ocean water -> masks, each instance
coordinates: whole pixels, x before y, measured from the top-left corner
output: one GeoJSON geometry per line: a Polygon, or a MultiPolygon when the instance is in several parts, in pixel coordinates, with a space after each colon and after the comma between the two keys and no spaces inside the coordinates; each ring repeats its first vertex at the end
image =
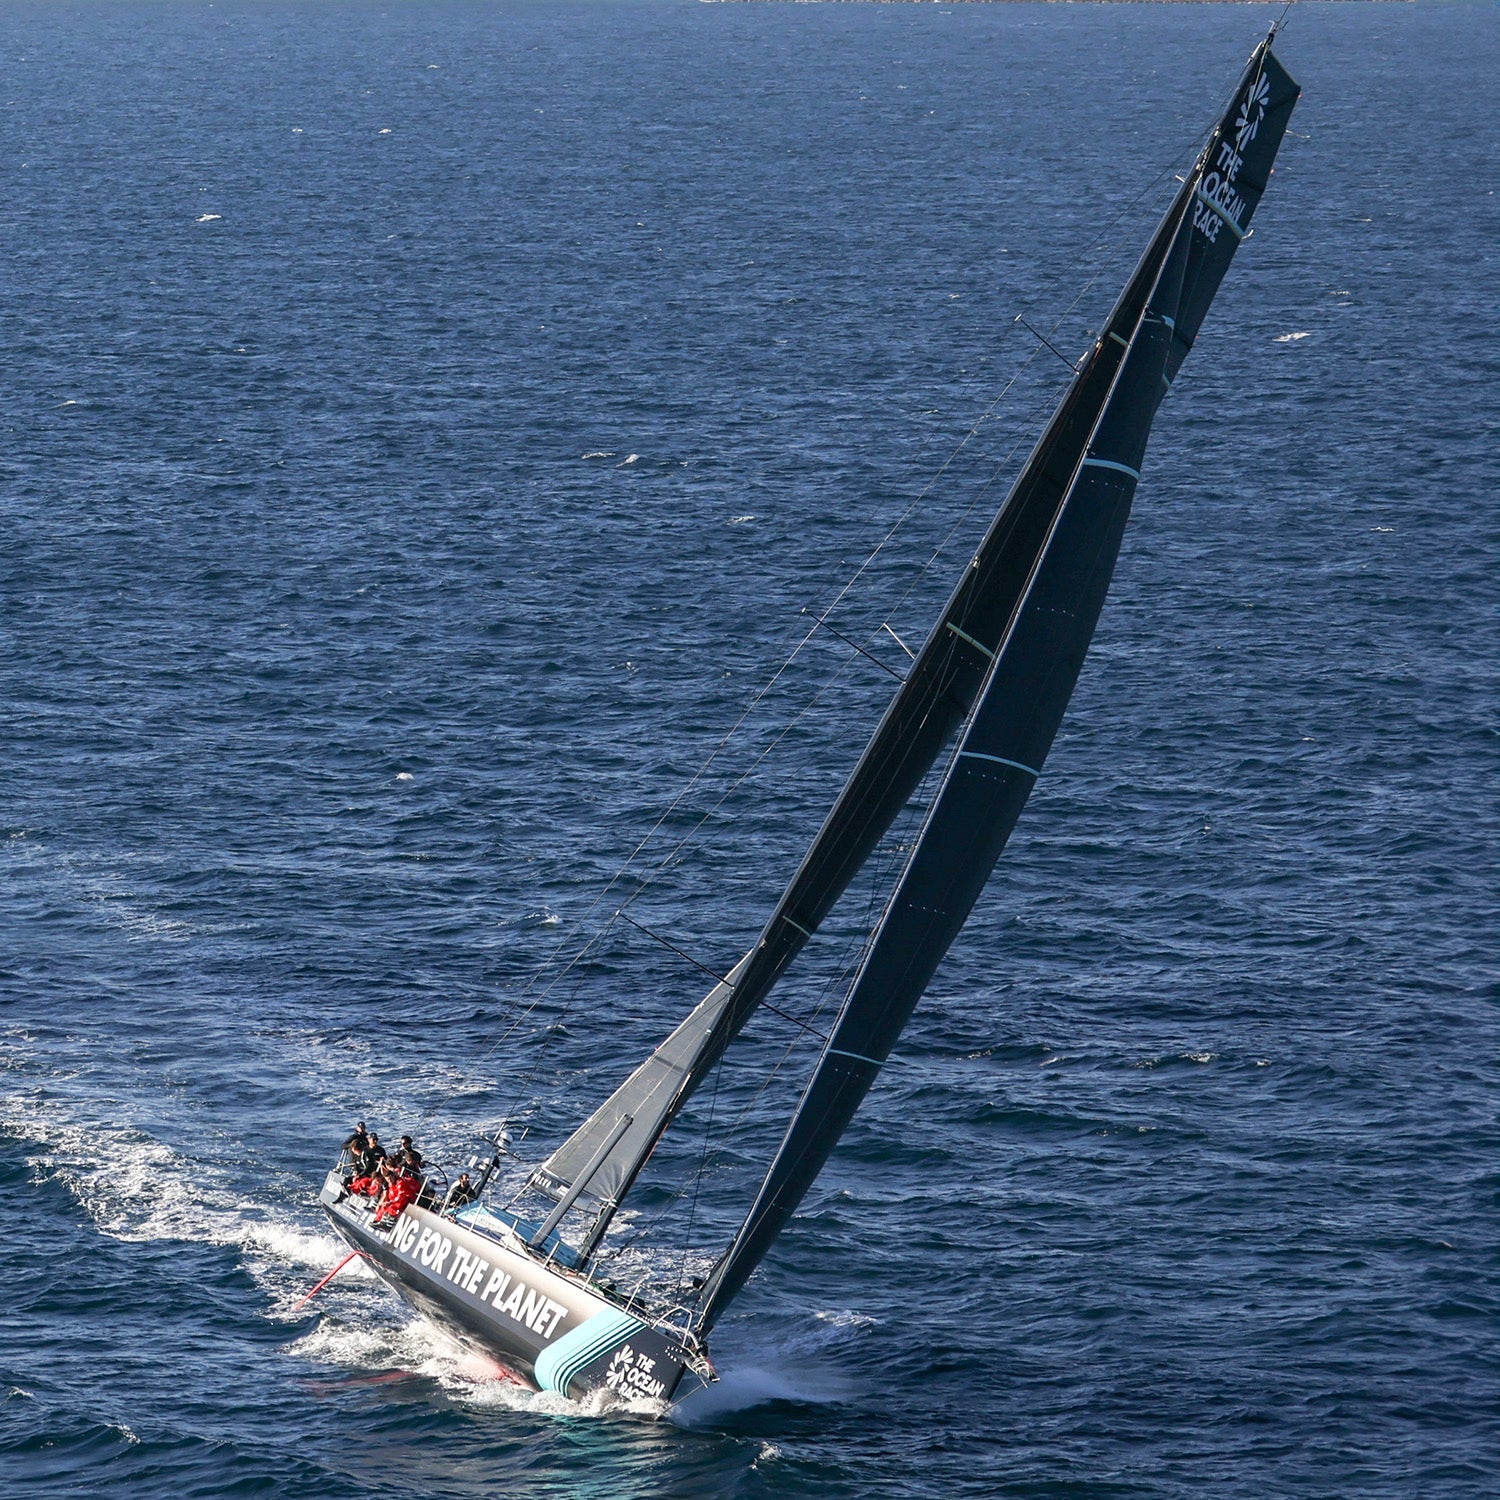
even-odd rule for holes
{"type": "MultiPolygon", "coordinates": [[[[294,1304],[340,1253],[313,1200],[336,1143],[360,1117],[453,1163],[507,1115],[539,1152],[591,1106],[704,991],[693,964],[611,917],[619,906],[712,970],[732,964],[756,932],[889,694],[886,671],[806,624],[862,569],[831,620],[861,642],[882,621],[919,640],[1066,370],[1014,317],[1078,354],[1273,11],[1254,6],[758,6],[657,3],[117,4],[6,6],[0,609],[5,798],[0,869],[1,1494],[12,1497],[1492,1496],[1500,1491],[1500,1180],[1496,736],[1500,471],[1494,7],[1297,5],[1278,49],[1304,90],[1273,184],[1158,425],[1112,596],[1062,735],[993,883],[840,1151],[713,1341],[724,1380],[663,1422],[519,1391],[354,1269],[305,1309],[294,1304]]],[[[714,1255],[794,1095],[797,1058],[769,1017],[656,1158],[616,1253],[670,1276],[714,1255]]],[[[779,1003],[824,1015],[878,890],[862,888],[779,1003]]]]}

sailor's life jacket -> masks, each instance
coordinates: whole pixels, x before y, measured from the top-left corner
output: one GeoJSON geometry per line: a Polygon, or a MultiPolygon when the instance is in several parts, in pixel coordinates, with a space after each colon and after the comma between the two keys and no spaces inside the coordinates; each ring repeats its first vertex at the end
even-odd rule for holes
{"type": "Polygon", "coordinates": [[[404,1174],[388,1187],[375,1214],[375,1223],[395,1218],[416,1198],[420,1189],[420,1182],[414,1175],[404,1174]]]}

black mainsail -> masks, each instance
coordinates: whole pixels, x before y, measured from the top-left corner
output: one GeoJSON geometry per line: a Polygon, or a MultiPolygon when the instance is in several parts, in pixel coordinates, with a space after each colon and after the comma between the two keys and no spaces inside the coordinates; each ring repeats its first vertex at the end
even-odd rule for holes
{"type": "MultiPolygon", "coordinates": [[[[1042,691],[1027,713],[1036,724],[1020,754],[993,760],[973,798],[999,833],[992,850],[961,850],[939,835],[936,806],[900,889],[919,892],[924,882],[912,872],[944,857],[964,861],[973,892],[922,945],[932,961],[903,965],[913,1005],[985,882],[1034,779],[1003,760],[1038,771],[1067,702],[1103,600],[1152,416],[1187,352],[1263,192],[1298,89],[1270,52],[1269,39],[1252,56],[1228,108],[1168,211],[842,791],[754,946],[673,1032],[538,1169],[531,1182],[559,1201],[548,1231],[574,1210],[590,1218],[580,1250],[587,1257],[661,1135],[816,931],[964,722],[967,744],[975,736],[981,697],[1020,724],[1022,692],[1042,691]],[[1020,625],[1029,599],[1033,616],[1059,563],[1039,575],[1040,561],[1078,545],[1101,547],[1093,572],[1066,581],[1089,589],[1066,643],[1036,643],[1020,625]],[[1077,515],[1101,486],[1114,509],[1106,538],[1075,537],[1077,515]],[[1052,655],[1023,663],[1033,648],[1052,655]]],[[[750,1219],[763,1228],[741,1237],[714,1277],[711,1306],[722,1306],[792,1209],[770,1214],[759,1202],[750,1219]]],[[[905,928],[897,916],[898,896],[857,983],[843,1011],[839,1033],[865,1010],[862,997],[885,966],[905,928]]],[[[788,1139],[810,1132],[832,1145],[848,1116],[839,1109],[815,1127],[808,1107],[838,1070],[836,1047],[826,1054],[788,1139]]],[[[796,1146],[798,1199],[827,1155],[796,1146]]],[[[791,1201],[775,1168],[766,1183],[777,1205],[791,1201]]],[[[962,785],[976,770],[962,755],[962,785]]],[[[851,1114],[874,1071],[848,1104],[851,1114]]]]}

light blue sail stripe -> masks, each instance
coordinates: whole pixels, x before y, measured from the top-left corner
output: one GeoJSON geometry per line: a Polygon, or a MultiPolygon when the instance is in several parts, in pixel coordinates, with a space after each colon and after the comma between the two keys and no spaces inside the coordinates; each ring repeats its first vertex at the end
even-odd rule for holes
{"type": "Polygon", "coordinates": [[[1201,188],[1196,188],[1195,193],[1195,198],[1222,220],[1238,240],[1243,240],[1248,232],[1237,223],[1227,210],[1203,192],[1201,188]]]}
{"type": "Polygon", "coordinates": [[[982,653],[991,660],[996,660],[996,653],[974,637],[951,622],[946,622],[946,628],[955,635],[982,653]]]}
{"type": "Polygon", "coordinates": [[[845,1057],[862,1062],[877,1068],[882,1066],[880,1061],[864,1055],[829,1047],[828,1051],[830,1054],[845,1057]]]}
{"type": "Polygon", "coordinates": [[[974,751],[959,751],[960,758],[972,758],[992,762],[1022,771],[1034,778],[1039,778],[1039,771],[1015,760],[974,751]]]}
{"type": "Polygon", "coordinates": [[[1124,473],[1139,482],[1141,476],[1138,470],[1122,463],[1116,461],[1090,456],[1082,460],[1083,466],[1099,467],[1124,473]]]}
{"type": "Polygon", "coordinates": [[[647,1326],[638,1319],[621,1311],[609,1310],[594,1315],[544,1350],[535,1363],[534,1372],[539,1389],[565,1394],[567,1385],[586,1365],[647,1326]]]}

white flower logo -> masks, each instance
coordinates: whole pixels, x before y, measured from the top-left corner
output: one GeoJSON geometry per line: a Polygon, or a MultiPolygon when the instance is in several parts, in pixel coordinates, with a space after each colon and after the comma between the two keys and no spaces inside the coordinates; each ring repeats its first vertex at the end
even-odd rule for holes
{"type": "Polygon", "coordinates": [[[636,1356],[628,1343],[615,1353],[607,1369],[605,1377],[606,1384],[616,1390],[622,1389],[629,1374],[633,1368],[636,1356]]]}
{"type": "Polygon", "coordinates": [[[1254,139],[1261,121],[1264,117],[1271,87],[1264,75],[1259,75],[1248,89],[1235,121],[1236,139],[1236,149],[1243,151],[1247,144],[1254,139]]]}

